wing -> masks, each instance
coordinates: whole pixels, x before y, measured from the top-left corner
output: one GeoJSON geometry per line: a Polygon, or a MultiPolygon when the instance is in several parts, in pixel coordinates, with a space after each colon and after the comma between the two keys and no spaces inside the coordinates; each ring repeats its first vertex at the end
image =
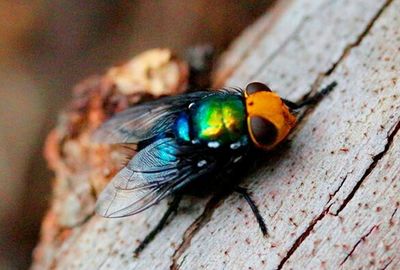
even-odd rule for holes
{"type": "Polygon", "coordinates": [[[219,91],[199,91],[177,96],[167,97],[157,100],[132,107],[117,114],[109,120],[104,123],[98,130],[96,130],[92,137],[95,142],[102,143],[116,144],[123,143],[129,143],[136,144],[141,141],[155,137],[157,134],[170,131],[178,114],[183,110],[186,110],[189,104],[210,95],[217,94],[219,91]]]}
{"type": "Polygon", "coordinates": [[[165,138],[156,141],[139,151],[127,165],[112,180],[101,194],[98,199],[96,206],[96,212],[105,217],[122,217],[136,214],[157,203],[168,195],[195,179],[211,172],[216,168],[216,158],[211,155],[206,155],[199,149],[194,146],[188,145],[178,145],[174,139],[170,138],[165,138]]]}

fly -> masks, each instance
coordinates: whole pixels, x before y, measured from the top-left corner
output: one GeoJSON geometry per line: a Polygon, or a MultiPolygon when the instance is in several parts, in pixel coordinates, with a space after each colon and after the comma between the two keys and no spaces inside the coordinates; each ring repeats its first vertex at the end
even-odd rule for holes
{"type": "MultiPolygon", "coordinates": [[[[315,103],[336,86],[336,82],[332,83],[318,93],[302,102],[296,103],[281,98],[262,83],[254,82],[247,85],[244,91],[239,89],[224,89],[213,91],[198,91],[177,96],[167,97],[132,107],[116,115],[104,123],[94,134],[94,140],[99,143],[116,144],[131,144],[136,146],[137,153],[115,176],[100,195],[96,205],[96,212],[102,216],[110,218],[125,217],[139,213],[156,204],[168,196],[173,195],[174,199],[156,227],[151,231],[134,252],[137,256],[164,226],[169,216],[177,209],[182,196],[195,187],[208,186],[210,182],[217,182],[238,169],[255,149],[270,150],[283,142],[296,124],[296,110],[315,103]]],[[[255,216],[263,235],[267,235],[267,227],[256,205],[245,188],[236,185],[232,189],[244,197],[255,216]]]]}

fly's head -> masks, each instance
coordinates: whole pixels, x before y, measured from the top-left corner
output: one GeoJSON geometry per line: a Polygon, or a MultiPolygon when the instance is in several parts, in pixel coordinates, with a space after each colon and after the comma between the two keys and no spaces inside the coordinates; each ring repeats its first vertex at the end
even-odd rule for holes
{"type": "Polygon", "coordinates": [[[247,124],[250,137],[253,143],[259,148],[266,150],[270,150],[284,140],[296,124],[296,118],[289,110],[277,93],[272,92],[270,88],[264,84],[257,82],[252,82],[245,88],[245,100],[247,115],[247,124]]]}

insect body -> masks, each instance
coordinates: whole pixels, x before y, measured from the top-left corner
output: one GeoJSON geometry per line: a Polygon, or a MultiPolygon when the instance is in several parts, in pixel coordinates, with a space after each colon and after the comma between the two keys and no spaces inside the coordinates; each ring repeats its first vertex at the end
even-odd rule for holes
{"type": "MultiPolygon", "coordinates": [[[[315,96],[299,105],[282,99],[262,83],[250,83],[244,91],[236,90],[202,91],[194,92],[179,96],[168,97],[133,107],[118,114],[109,120],[95,132],[94,139],[100,143],[121,144],[136,144],[138,152],[129,162],[113,179],[101,194],[97,202],[96,212],[105,217],[123,217],[141,212],[169,195],[174,194],[177,198],[195,183],[202,184],[218,175],[234,170],[254,147],[269,150],[273,148],[285,139],[295,125],[296,119],[293,110],[314,102],[322,95],[334,87],[334,83],[315,96]]],[[[236,188],[249,203],[260,225],[262,232],[266,235],[266,226],[253,201],[243,188],[236,188]]],[[[168,217],[173,211],[169,209],[159,224],[136,251],[140,251],[163,226],[168,217]]],[[[171,207],[177,207],[179,199],[175,199],[171,207]]]]}

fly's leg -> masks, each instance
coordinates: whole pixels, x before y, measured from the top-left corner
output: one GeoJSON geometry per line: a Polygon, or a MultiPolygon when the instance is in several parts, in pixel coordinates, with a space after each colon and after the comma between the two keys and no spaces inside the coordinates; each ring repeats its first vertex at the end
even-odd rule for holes
{"type": "Polygon", "coordinates": [[[308,105],[313,105],[319,102],[322,98],[322,97],[326,95],[331,91],[337,86],[337,82],[333,82],[320,91],[312,96],[309,97],[305,100],[297,103],[284,99],[282,99],[283,101],[290,109],[295,110],[296,110],[308,105]]]}
{"type": "Polygon", "coordinates": [[[260,213],[258,208],[252,199],[246,188],[240,187],[238,186],[234,188],[234,192],[235,191],[242,195],[246,201],[249,205],[255,217],[264,236],[268,236],[267,227],[263,218],[260,213]]]}
{"type": "Polygon", "coordinates": [[[134,251],[134,257],[138,257],[140,253],[154,238],[162,229],[166,224],[168,219],[171,215],[172,213],[176,212],[177,209],[182,198],[181,194],[177,194],[173,199],[168,208],[154,229],[149,232],[149,233],[140,244],[134,251]]]}

